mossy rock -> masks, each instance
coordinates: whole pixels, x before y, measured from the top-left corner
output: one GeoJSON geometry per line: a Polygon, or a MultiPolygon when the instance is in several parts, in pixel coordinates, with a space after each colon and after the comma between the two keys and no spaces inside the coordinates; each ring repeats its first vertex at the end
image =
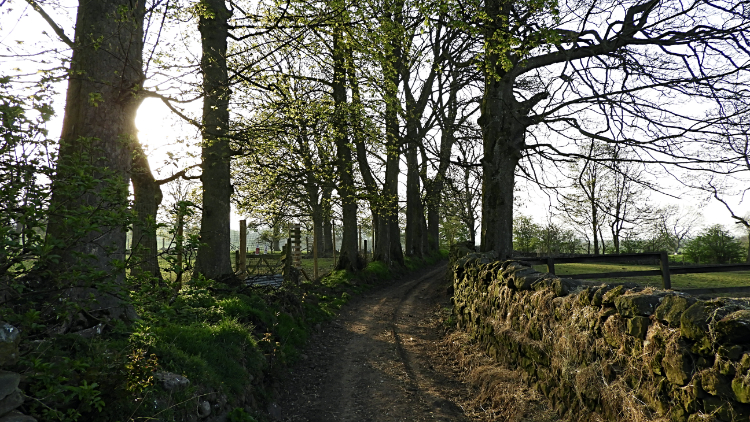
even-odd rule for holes
{"type": "Polygon", "coordinates": [[[675,422],[687,422],[689,415],[688,411],[681,406],[678,405],[671,407],[669,417],[670,421],[675,422]]]}
{"type": "Polygon", "coordinates": [[[700,404],[697,397],[697,388],[692,383],[684,387],[673,387],[670,395],[678,405],[684,409],[688,415],[696,412],[700,409],[700,404]]]}
{"type": "Polygon", "coordinates": [[[732,361],[725,358],[717,354],[714,365],[714,369],[719,373],[731,379],[736,374],[736,370],[735,365],[732,361]]]}
{"type": "Polygon", "coordinates": [[[535,291],[545,290],[548,289],[553,288],[556,278],[549,274],[543,274],[540,278],[532,284],[531,289],[535,291]]]}
{"type": "Polygon", "coordinates": [[[576,373],[575,380],[575,387],[576,393],[581,400],[587,403],[587,405],[593,405],[598,401],[601,394],[601,390],[603,386],[600,375],[594,366],[587,366],[582,368],[576,373]]]}
{"type": "Polygon", "coordinates": [[[506,261],[501,267],[500,277],[497,278],[506,280],[510,280],[515,272],[526,269],[526,270],[530,270],[530,268],[516,261],[506,261]]]}
{"type": "Polygon", "coordinates": [[[743,350],[742,346],[736,345],[724,345],[719,347],[717,351],[718,355],[732,361],[739,361],[743,356],[742,354],[743,350]]]}
{"type": "Polygon", "coordinates": [[[703,339],[709,334],[709,321],[713,313],[723,305],[717,301],[697,301],[683,312],[680,319],[680,328],[681,336],[688,339],[696,341],[703,339]]]}
{"type": "Polygon", "coordinates": [[[593,292],[590,287],[586,287],[578,293],[575,304],[580,307],[588,307],[591,303],[591,299],[593,292]]]}
{"type": "Polygon", "coordinates": [[[566,296],[577,287],[580,286],[578,282],[572,279],[560,278],[556,278],[552,280],[552,288],[554,292],[557,297],[561,297],[566,296]]]}
{"type": "Polygon", "coordinates": [[[738,310],[717,321],[715,325],[715,332],[718,341],[723,343],[740,344],[746,344],[750,343],[750,310],[738,310]]]}
{"type": "Polygon", "coordinates": [[[673,384],[683,386],[691,379],[693,371],[693,360],[691,355],[685,342],[681,340],[676,340],[667,345],[662,363],[666,377],[673,384]]]}
{"type": "Polygon", "coordinates": [[[664,353],[663,350],[657,350],[654,353],[653,358],[649,361],[648,365],[652,373],[656,376],[664,376],[665,372],[662,366],[662,362],[664,357],[664,353]]]}
{"type": "Polygon", "coordinates": [[[730,401],[725,400],[715,397],[710,397],[703,400],[703,408],[705,413],[716,416],[721,420],[731,422],[747,421],[750,417],[750,406],[730,401]]]}
{"type": "Polygon", "coordinates": [[[681,294],[671,294],[664,297],[660,305],[656,308],[655,315],[656,318],[661,321],[672,327],[679,327],[682,314],[685,310],[697,301],[694,297],[681,294]]]}
{"type": "Polygon", "coordinates": [[[629,295],[624,295],[616,298],[614,302],[615,306],[622,316],[631,318],[637,316],[649,316],[653,314],[660,303],[662,298],[656,295],[644,294],[633,294],[629,295]]]}
{"type": "Polygon", "coordinates": [[[516,289],[522,291],[531,290],[534,283],[542,277],[542,273],[540,273],[531,268],[527,268],[514,272],[512,276],[513,284],[516,289]]]}
{"type": "Polygon", "coordinates": [[[603,305],[603,301],[604,295],[608,292],[614,288],[609,285],[604,285],[595,291],[591,299],[591,304],[598,307],[603,305]]]}
{"type": "Polygon", "coordinates": [[[713,369],[705,370],[700,373],[701,385],[704,391],[713,396],[717,396],[724,399],[731,399],[734,395],[730,380],[713,369]]]}
{"type": "Polygon", "coordinates": [[[604,330],[604,325],[607,319],[611,316],[618,314],[616,309],[610,308],[602,308],[599,312],[597,316],[596,323],[593,328],[597,335],[602,335],[604,330]]]}
{"type": "Polygon", "coordinates": [[[642,340],[645,339],[646,333],[647,333],[650,321],[649,318],[642,316],[635,316],[627,320],[626,330],[627,334],[642,340]]]}
{"type": "MultiPolygon", "coordinates": [[[[709,336],[706,336],[697,341],[692,345],[691,349],[692,353],[700,356],[706,358],[707,362],[715,356],[713,348],[713,344],[709,336]]],[[[712,359],[710,364],[709,362],[705,365],[699,365],[702,366],[711,366],[713,361],[712,359]]]]}
{"type": "Polygon", "coordinates": [[[740,362],[738,368],[737,368],[739,373],[743,374],[750,370],[750,353],[744,353],[740,359],[739,362],[740,362]]]}
{"type": "Polygon", "coordinates": [[[602,330],[602,334],[606,342],[611,346],[615,348],[621,347],[623,343],[623,335],[626,328],[625,323],[620,315],[611,315],[605,322],[602,330]]]}
{"type": "Polygon", "coordinates": [[[616,298],[623,295],[625,292],[625,287],[622,285],[620,285],[605,293],[602,299],[602,305],[609,306],[613,305],[616,298]]]}
{"type": "Polygon", "coordinates": [[[741,376],[733,379],[731,383],[731,387],[735,400],[741,403],[750,403],[750,377],[746,376],[741,376]]]}
{"type": "Polygon", "coordinates": [[[521,352],[530,359],[536,363],[548,367],[550,364],[550,360],[548,355],[544,350],[542,345],[536,343],[528,342],[521,345],[521,352]]]}

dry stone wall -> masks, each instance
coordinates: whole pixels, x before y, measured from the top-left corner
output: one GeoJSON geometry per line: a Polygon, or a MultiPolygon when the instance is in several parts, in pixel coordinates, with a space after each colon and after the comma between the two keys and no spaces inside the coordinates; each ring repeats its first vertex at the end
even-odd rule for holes
{"type": "Polygon", "coordinates": [[[746,301],[731,299],[700,300],[685,294],[629,285],[601,284],[561,278],[537,271],[520,261],[496,261],[491,254],[478,254],[466,248],[453,248],[451,265],[454,281],[454,313],[460,327],[468,331],[495,360],[522,368],[527,381],[547,397],[559,413],[577,419],[634,420],[713,421],[750,421],[750,304],[746,301]]]}

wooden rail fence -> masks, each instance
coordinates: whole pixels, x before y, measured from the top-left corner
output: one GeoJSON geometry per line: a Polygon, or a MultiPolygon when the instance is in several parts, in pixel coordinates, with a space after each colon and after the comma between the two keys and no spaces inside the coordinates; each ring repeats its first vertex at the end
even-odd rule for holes
{"type": "MultiPolygon", "coordinates": [[[[750,264],[697,265],[670,267],[667,253],[663,251],[652,253],[614,254],[602,255],[588,255],[564,257],[547,257],[543,258],[533,257],[514,257],[513,259],[527,262],[533,265],[546,265],[549,273],[555,274],[555,264],[570,263],[631,262],[635,260],[652,259],[658,260],[660,268],[659,270],[650,270],[615,272],[590,273],[566,275],[564,277],[580,279],[595,279],[650,276],[660,276],[662,280],[662,288],[671,290],[671,274],[678,274],[742,271],[750,271],[750,264]]],[[[681,289],[679,290],[695,294],[714,293],[750,293],[750,286],[742,287],[723,287],[692,289],[681,289]]]]}

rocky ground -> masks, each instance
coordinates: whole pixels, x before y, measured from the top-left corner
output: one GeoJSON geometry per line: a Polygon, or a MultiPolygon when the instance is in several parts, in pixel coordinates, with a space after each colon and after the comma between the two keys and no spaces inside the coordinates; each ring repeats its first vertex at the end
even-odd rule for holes
{"type": "Polygon", "coordinates": [[[312,336],[300,362],[289,369],[276,387],[279,400],[268,409],[274,419],[292,422],[375,421],[464,421],[487,420],[541,421],[555,420],[547,404],[521,381],[520,373],[511,369],[494,367],[482,353],[471,348],[462,333],[449,333],[444,320],[450,315],[449,283],[446,279],[446,268],[443,264],[376,290],[353,301],[343,308],[338,319],[322,327],[312,336]]]}

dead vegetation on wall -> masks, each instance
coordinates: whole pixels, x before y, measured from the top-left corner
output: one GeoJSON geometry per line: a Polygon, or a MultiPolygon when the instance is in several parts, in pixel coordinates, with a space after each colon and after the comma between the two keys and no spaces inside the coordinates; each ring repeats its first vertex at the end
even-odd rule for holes
{"type": "MultiPolygon", "coordinates": [[[[454,311],[458,324],[493,360],[517,366],[525,372],[529,384],[549,399],[558,414],[570,420],[663,421],[750,421],[750,307],[747,302],[729,299],[703,301],[675,292],[646,289],[633,285],[598,285],[541,274],[519,261],[494,262],[491,256],[470,253],[460,257],[454,255],[454,311]]],[[[479,384],[491,383],[491,371],[477,376],[479,384]]]]}

